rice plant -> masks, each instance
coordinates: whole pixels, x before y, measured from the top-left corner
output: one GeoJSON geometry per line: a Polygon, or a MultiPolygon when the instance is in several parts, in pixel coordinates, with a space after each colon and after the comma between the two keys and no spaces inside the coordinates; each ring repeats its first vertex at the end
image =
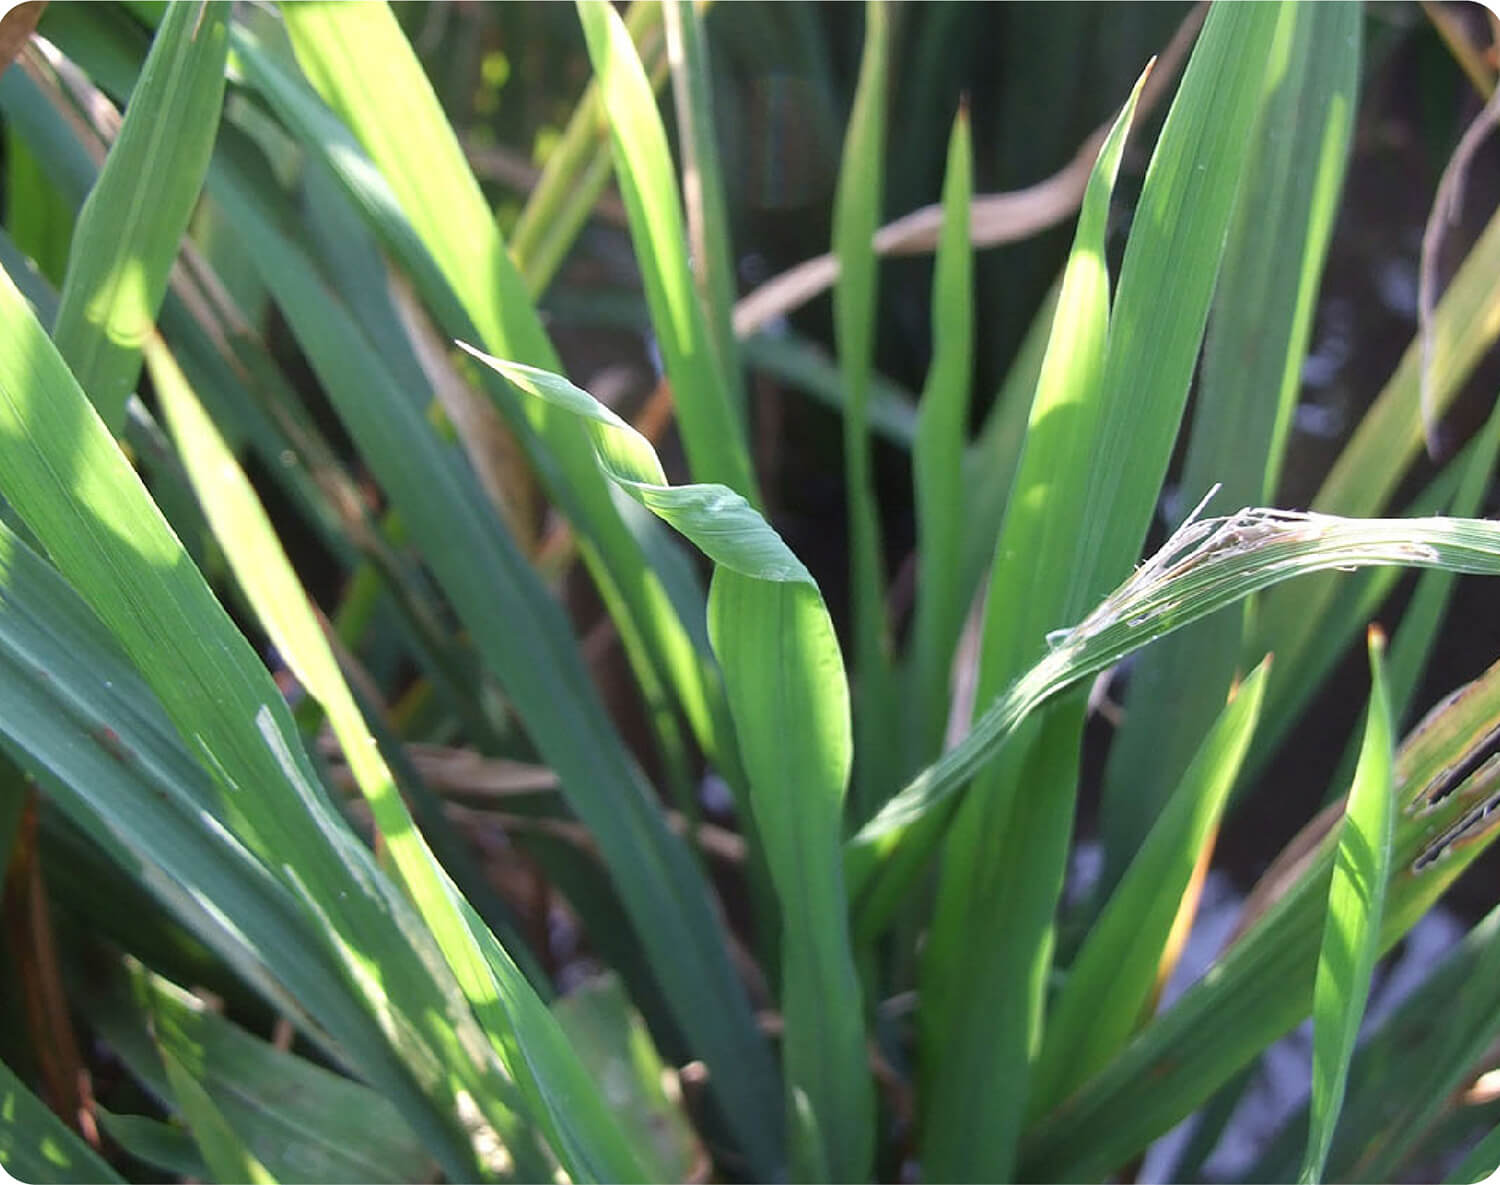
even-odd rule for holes
{"type": "Polygon", "coordinates": [[[1238,1174],[1265,1180],[1480,1180],[1500,1167],[1495,1091],[1500,939],[1492,895],[1400,1004],[1373,1009],[1388,961],[1496,835],[1500,654],[1444,684],[1443,647],[1490,645],[1452,607],[1456,590],[1500,574],[1500,525],[1483,516],[1500,437],[1484,363],[1500,333],[1500,218],[1483,214],[1483,137],[1496,119],[1495,26],[1460,8],[1287,1],[1186,6],[604,4],[173,3],[17,4],[0,21],[0,668],[0,844],[5,928],[0,980],[0,1168],[20,1180],[1206,1180],[1268,1048],[1310,1022],[1310,1061],[1295,1104],[1238,1174]],[[1377,80],[1424,53],[1431,179],[1408,342],[1308,479],[1296,426],[1316,413],[1319,325],[1377,80]],[[1278,848],[1201,974],[1182,974],[1209,875],[1273,813],[1278,848]],[[1312,786],[1289,814],[1277,784],[1292,761],[1312,786]],[[800,256],[765,272],[778,217],[800,256]],[[961,93],[980,60],[1000,82],[961,93]]]}

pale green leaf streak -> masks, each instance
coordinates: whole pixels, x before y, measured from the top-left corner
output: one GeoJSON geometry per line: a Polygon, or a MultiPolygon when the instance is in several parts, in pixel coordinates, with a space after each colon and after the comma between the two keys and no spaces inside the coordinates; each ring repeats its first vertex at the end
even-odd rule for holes
{"type": "Polygon", "coordinates": [[[185,1067],[172,1050],[163,1044],[159,1051],[176,1101],[214,1179],[223,1182],[246,1182],[250,1185],[275,1185],[276,1179],[245,1145],[225,1119],[208,1093],[185,1067]]]}
{"type": "Polygon", "coordinates": [[[174,1092],[160,1056],[167,1052],[211,1100],[226,1126],[272,1177],[289,1181],[348,1180],[399,1183],[433,1171],[429,1155],[391,1102],[365,1086],[247,1032],[197,997],[128,958],[119,968],[102,963],[74,998],[92,1030],[146,1089],[169,1100],[174,1092]]]}

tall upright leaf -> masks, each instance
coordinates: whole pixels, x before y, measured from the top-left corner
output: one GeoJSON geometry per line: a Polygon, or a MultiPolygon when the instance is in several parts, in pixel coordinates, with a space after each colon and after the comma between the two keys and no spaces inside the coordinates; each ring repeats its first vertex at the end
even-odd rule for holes
{"type": "Polygon", "coordinates": [[[922,398],[912,460],[918,531],[917,609],[913,627],[911,696],[915,704],[911,769],[937,753],[948,714],[948,676],[967,605],[961,580],[961,554],[966,506],[963,457],[967,428],[973,349],[972,250],[969,243],[969,206],[972,194],[972,149],[966,107],[959,112],[951,133],[943,198],[944,217],[933,282],[932,317],[933,356],[922,398]]]}
{"type": "Polygon", "coordinates": [[[657,343],[661,350],[690,467],[696,480],[723,483],[754,502],[760,500],[749,456],[745,426],[731,396],[725,370],[734,360],[721,354],[730,343],[711,330],[687,258],[688,242],[675,172],[653,92],[625,25],[612,6],[581,0],[578,10],[611,132],[618,182],[625,202],[657,343]]]}
{"type": "Polygon", "coordinates": [[[1308,1185],[1321,1180],[1347,1086],[1348,1072],[1370,988],[1374,963],[1381,947],[1382,914],[1391,865],[1395,809],[1393,790],[1393,731],[1383,669],[1384,635],[1372,626],[1369,635],[1372,687],[1361,752],[1339,832],[1313,998],[1314,1042],[1308,1145],[1299,1180],[1308,1185]]]}
{"type": "Polygon", "coordinates": [[[868,411],[878,306],[878,266],[873,240],[881,218],[884,188],[884,149],[891,12],[885,0],[867,0],[859,77],[844,139],[834,211],[833,245],[839,268],[833,296],[835,333],[845,390],[845,405],[842,419],[846,502],[848,516],[855,675],[855,763],[852,815],[861,822],[883,801],[897,766],[899,731],[894,725],[894,697],[881,530],[873,480],[868,411]]]}
{"type": "MultiPolygon", "coordinates": [[[[1281,741],[1302,713],[1308,698],[1351,642],[1361,622],[1340,611],[1339,596],[1347,582],[1330,573],[1292,594],[1283,591],[1266,596],[1257,616],[1252,653],[1273,650],[1278,655],[1257,750],[1262,753],[1281,741]]],[[[1421,344],[1414,339],[1323,481],[1311,507],[1323,513],[1362,516],[1390,512],[1389,502],[1424,444],[1421,409],[1421,344]]],[[[1430,321],[1433,350],[1428,390],[1436,408],[1447,408],[1484,355],[1500,337],[1500,289],[1492,280],[1500,266],[1500,211],[1494,213],[1454,275],[1430,321]]],[[[1257,765],[1257,754],[1252,754],[1250,770],[1257,765]]]]}
{"type": "MultiPolygon", "coordinates": [[[[925,1167],[938,1178],[1007,1177],[1027,1092],[1025,1072],[1051,947],[1045,932],[1069,834],[1076,752],[1082,729],[1082,702],[1074,696],[1047,718],[1028,721],[999,763],[975,786],[958,816],[945,851],[936,910],[922,965],[922,1046],[925,1167]],[[1024,774],[1030,787],[1027,819],[1014,818],[1003,780],[1024,774]],[[1010,981],[997,991],[992,979],[1009,969],[1010,981]],[[982,910],[993,920],[983,925],[972,915],[982,910]]],[[[1077,472],[1090,447],[1085,421],[1105,357],[1109,311],[1109,283],[1104,254],[1109,205],[1140,83],[1103,144],[1089,183],[1031,410],[1027,437],[993,561],[978,692],[981,703],[1012,677],[1017,658],[1030,650],[1066,594],[1069,570],[1046,559],[1069,545],[1077,508],[1061,504],[1077,492],[1055,481],[1059,473],[1077,472]]],[[[943,825],[937,817],[921,826],[931,836],[943,825]]]]}
{"type": "MultiPolygon", "coordinates": [[[[1023,1171],[1030,1178],[1073,1180],[1103,1178],[1193,1111],[1273,1041],[1295,1027],[1313,1008],[1315,972],[1328,917],[1341,811],[1336,805],[1312,822],[1288,849],[1301,854],[1290,867],[1273,869],[1276,892],[1259,918],[1183,996],[1102,1070],[1029,1130],[1023,1171]]],[[[1492,809],[1500,783],[1500,763],[1484,758],[1500,719],[1500,667],[1497,663],[1479,679],[1452,694],[1407,736],[1395,758],[1394,836],[1377,950],[1390,950],[1500,833],[1500,817],[1492,809]]]]}
{"type": "Polygon", "coordinates": [[[1143,1022],[1169,938],[1205,844],[1210,846],[1252,735],[1262,701],[1266,662],[1245,680],[1213,726],[1130,868],[1069,967],[1068,979],[1050,1011],[1027,1112],[1033,1116],[1044,1113],[1105,1064],[1143,1022]]]}
{"type": "Polygon", "coordinates": [[[171,5],[156,37],[101,174],[79,216],[53,337],[111,429],[119,431],[140,364],[140,350],[153,326],[179,244],[197,200],[216,135],[225,82],[229,11],[225,5],[171,5]]]}
{"type": "MultiPolygon", "coordinates": [[[[511,231],[510,253],[533,298],[540,298],[560,269],[609,180],[613,164],[607,125],[602,115],[599,81],[591,79],[572,111],[566,127],[542,164],[542,171],[511,231]]],[[[623,18],[653,85],[659,86],[667,76],[667,50],[664,27],[666,5],[648,0],[633,0],[623,18]]]]}
{"type": "MultiPolygon", "coordinates": [[[[282,9],[299,61],[339,118],[237,26],[236,40],[255,84],[307,149],[321,156],[416,288],[439,325],[453,338],[479,338],[491,351],[555,370],[559,363],[452,131],[411,48],[386,4],[296,3],[282,9]]],[[[532,435],[546,445],[530,456],[553,501],[578,528],[581,554],[615,622],[644,687],[659,678],[671,688],[697,739],[737,791],[741,784],[723,697],[711,660],[686,630],[665,588],[621,518],[577,423],[539,400],[518,400],[499,377],[483,372],[494,380],[486,388],[525,445],[532,435]]]]}
{"type": "Polygon", "coordinates": [[[692,0],[670,0],[661,6],[672,73],[674,100],[682,154],[683,192],[694,279],[725,388],[724,396],[741,431],[748,432],[747,400],[732,316],[736,287],[728,209],[717,139],[703,15],[692,0]]]}
{"type": "MultiPolygon", "coordinates": [[[[1360,66],[1362,9],[1355,4],[1298,5],[1288,34],[1275,49],[1285,71],[1257,127],[1242,194],[1229,233],[1221,281],[1216,292],[1183,472],[1177,522],[1215,484],[1217,506],[1268,504],[1274,500],[1293,407],[1300,395],[1302,367],[1351,140],[1360,66]]],[[[1131,859],[1223,701],[1241,657],[1244,612],[1211,618],[1146,651],[1131,671],[1124,723],[1111,746],[1100,808],[1106,862],[1097,891],[1102,901],[1131,859]]]]}

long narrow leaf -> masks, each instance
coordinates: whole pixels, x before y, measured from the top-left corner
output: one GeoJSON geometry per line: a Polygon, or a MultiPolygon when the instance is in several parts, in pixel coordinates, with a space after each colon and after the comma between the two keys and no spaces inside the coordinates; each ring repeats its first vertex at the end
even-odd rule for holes
{"type": "MultiPolygon", "coordinates": [[[[601,90],[598,78],[591,78],[570,116],[567,126],[548,154],[542,172],[511,232],[510,252],[532,298],[539,298],[549,287],[604,189],[613,169],[607,126],[601,110],[601,90]]],[[[667,49],[664,31],[664,5],[650,0],[634,0],[623,18],[654,87],[660,87],[668,75],[667,49]]]]}
{"type": "Polygon", "coordinates": [[[943,198],[944,221],[933,281],[932,322],[934,353],[921,403],[912,461],[918,527],[917,611],[914,624],[912,697],[918,708],[913,720],[913,768],[937,753],[948,714],[949,670],[966,608],[959,561],[966,503],[962,459],[967,426],[973,346],[972,250],[969,243],[969,206],[972,195],[972,150],[967,109],[962,109],[951,133],[943,198]]]}
{"type": "MultiPolygon", "coordinates": [[[[1033,1048],[1051,947],[1048,935],[1070,835],[1083,704],[1074,697],[1041,720],[1027,722],[1012,748],[986,772],[954,821],[944,853],[937,903],[922,969],[922,992],[935,1006],[923,1009],[924,1162],[940,1178],[1009,1177],[1028,1087],[1028,1050],[1033,1048]],[[1023,803],[1010,792],[1022,784],[1029,788],[1023,803]],[[999,1122],[979,1120],[981,1114],[1003,1116],[999,1122]]],[[[1106,351],[1110,291],[1104,251],[1110,199],[1143,78],[1103,144],[1090,179],[1031,408],[1027,437],[994,556],[985,608],[978,694],[983,702],[1008,675],[1067,599],[1074,574],[1061,559],[1072,547],[1081,487],[1057,482],[1057,474],[1078,471],[1090,447],[1090,416],[1106,351]]],[[[907,863],[894,867],[908,876],[942,824],[936,818],[920,828],[907,863]]],[[[889,877],[879,891],[888,901],[901,881],[889,877]]]]}
{"type": "Polygon", "coordinates": [[[1045,1113],[1106,1062],[1139,1024],[1183,896],[1205,843],[1210,843],[1252,735],[1263,697],[1265,662],[1246,679],[1201,746],[1153,830],[1070,967],[1066,984],[1050,1013],[1028,1110],[1033,1116],[1045,1113]]]}
{"type": "MultiPolygon", "coordinates": [[[[1339,578],[1330,575],[1309,583],[1306,588],[1269,595],[1259,613],[1254,648],[1277,653],[1277,661],[1257,750],[1274,748],[1301,715],[1308,698],[1352,640],[1361,622],[1338,614],[1339,578]]],[[[1323,482],[1311,505],[1317,512],[1365,517],[1385,512],[1398,484],[1423,446],[1419,344],[1414,340],[1323,482]]],[[[1500,266],[1500,215],[1493,215],[1450,283],[1432,318],[1433,354],[1429,383],[1435,407],[1446,407],[1483,356],[1500,336],[1500,290],[1492,281],[1500,266]]]]}
{"type": "MultiPolygon", "coordinates": [[[[234,40],[255,85],[294,131],[304,147],[324,160],[418,291],[440,326],[453,338],[478,337],[490,350],[555,370],[559,364],[440,107],[387,6],[298,3],[284,11],[298,58],[348,123],[347,127],[237,26],[234,40]],[[373,168],[349,129],[357,133],[379,170],[373,168]]],[[[547,446],[531,458],[554,501],[583,535],[582,556],[620,629],[633,662],[646,653],[670,686],[701,745],[737,792],[741,783],[723,696],[707,650],[695,647],[668,595],[623,523],[577,423],[538,400],[519,400],[497,376],[487,388],[524,445],[533,431],[547,446]],[[629,645],[638,635],[643,650],[629,645]]],[[[644,685],[655,676],[639,673],[644,685]]]]}
{"type": "MultiPolygon", "coordinates": [[[[1462,1106],[1464,1089],[1487,1064],[1486,1055],[1500,1031],[1500,910],[1491,910],[1360,1045],[1349,1070],[1349,1087],[1324,1174],[1330,1180],[1393,1180],[1402,1175],[1401,1166],[1447,1113],[1462,1106]],[[1441,1018],[1440,1032],[1434,1032],[1434,1018],[1441,1018]]],[[[1288,1121],[1244,1178],[1250,1181],[1290,1181],[1295,1177],[1307,1143],[1307,1107],[1303,1108],[1288,1121]]]]}
{"type": "MultiPolygon", "coordinates": [[[[1360,63],[1362,10],[1356,4],[1298,5],[1287,36],[1276,48],[1286,66],[1259,122],[1215,297],[1181,481],[1181,516],[1214,484],[1232,505],[1274,500],[1294,407],[1302,385],[1302,368],[1352,135],[1360,63]]],[[[1212,721],[1241,661],[1245,611],[1206,620],[1145,653],[1131,671],[1124,724],[1111,745],[1100,810],[1106,861],[1097,892],[1107,894],[1123,872],[1212,721]]]]}
{"type": "Polygon", "coordinates": [[[1349,1067],[1364,1011],[1381,936],[1381,918],[1391,859],[1394,814],[1392,726],[1383,670],[1384,636],[1372,627],[1369,636],[1372,687],[1364,740],[1338,841],[1314,995],[1314,1058],[1308,1146],[1299,1179],[1306,1185],[1320,1182],[1346,1089],[1349,1067]]]}
{"type": "Polygon", "coordinates": [[[1500,1125],[1496,1125],[1445,1179],[1444,1185],[1477,1185],[1492,1180],[1500,1165],[1500,1125]]]}
{"type": "Polygon", "coordinates": [[[644,1179],[643,1172],[593,1082],[567,1046],[556,1023],[515,964],[483,926],[484,938],[468,929],[473,912],[460,910],[461,897],[418,831],[371,736],[309,602],[254,491],[164,348],[148,345],[148,364],[197,494],[238,579],[276,647],[307,691],[323,705],[398,873],[451,966],[469,1002],[529,1102],[533,1121],[544,1124],[557,1157],[574,1177],[607,1180],[644,1179]]]}
{"type": "MultiPolygon", "coordinates": [[[[1305,853],[1292,868],[1271,870],[1276,896],[1257,921],[1198,982],[1091,1080],[1029,1130],[1022,1170],[1029,1178],[1074,1180],[1104,1177],[1197,1108],[1271,1043],[1305,1019],[1312,1007],[1318,952],[1325,927],[1336,852],[1337,808],[1329,808],[1288,850],[1305,853]],[[1077,1139],[1080,1129],[1092,1133],[1088,1142],[1077,1139]]],[[[1486,757],[1488,740],[1500,724],[1500,667],[1497,663],[1478,680],[1454,693],[1410,734],[1397,755],[1395,801],[1398,807],[1379,946],[1382,952],[1396,944],[1500,833],[1500,815],[1492,810],[1500,790],[1500,762],[1486,757]]]]}
{"type": "Polygon", "coordinates": [[[134,386],[144,340],[153,326],[179,244],[200,189],[214,141],[223,94],[229,10],[224,5],[181,5],[171,7],[156,37],[114,145],[78,221],[53,338],[108,424],[117,431],[122,425],[126,400],[134,386]]]}
{"type": "Polygon", "coordinates": [[[276,1179],[244,1144],[238,1135],[226,1121],[211,1097],[171,1050],[163,1046],[160,1053],[173,1092],[209,1170],[215,1179],[225,1182],[246,1182],[250,1185],[276,1185],[276,1179]]]}
{"type": "Polygon", "coordinates": [[[32,772],[53,804],[146,890],[155,906],[182,925],[282,1014],[396,1105],[449,1172],[472,1172],[460,1138],[445,1129],[351,988],[342,981],[317,933],[291,891],[214,818],[210,778],[181,744],[151,692],[112,645],[98,622],[49,565],[0,527],[0,739],[17,762],[32,772]]]}
{"type": "MultiPolygon", "coordinates": [[[[78,1006],[94,1030],[145,1089],[171,1100],[177,1079],[163,1055],[169,1056],[212,1105],[237,1142],[273,1176],[284,1181],[349,1180],[400,1182],[433,1170],[427,1154],[393,1106],[365,1087],[252,1035],[171,982],[129,959],[122,967],[89,976],[78,992],[78,1006]]],[[[179,1099],[192,1127],[192,1113],[185,1098],[179,1099]]]]}
{"type": "Polygon", "coordinates": [[[840,265],[834,293],[835,334],[845,389],[845,407],[842,419],[846,502],[849,527],[856,702],[853,816],[861,822],[884,800],[896,766],[899,732],[894,726],[894,692],[879,515],[874,491],[868,409],[878,307],[877,266],[873,240],[882,212],[890,13],[883,0],[867,0],[859,76],[844,142],[834,212],[834,252],[840,265]]]}
{"type": "Polygon", "coordinates": [[[889,859],[918,822],[961,788],[1035,708],[1078,680],[1095,674],[1139,647],[1253,593],[1299,575],[1369,566],[1403,566],[1492,575],[1500,574],[1500,523],[1473,519],[1343,519],[1336,516],[1262,509],[1218,519],[1192,519],[1082,622],[1049,637],[1049,653],[988,705],[964,741],[916,777],[846,845],[855,890],[865,886],[879,864],[889,859]]]}
{"type": "Polygon", "coordinates": [[[653,93],[624,23],[612,6],[582,1],[577,8],[610,126],[618,180],[629,217],[644,286],[692,473],[697,480],[718,482],[759,503],[758,486],[751,467],[744,427],[729,393],[725,368],[732,360],[720,356],[725,345],[711,333],[695,287],[687,256],[687,237],[671,157],[653,93]]]}
{"type": "Polygon", "coordinates": [[[672,0],[662,6],[683,164],[683,191],[694,281],[724,388],[723,396],[740,431],[748,434],[748,408],[738,347],[731,323],[736,291],[734,261],[724,183],[717,143],[703,17],[693,0],[672,0]]]}
{"type": "Polygon", "coordinates": [[[441,1110],[457,1117],[456,1090],[468,1089],[475,1099],[494,1097],[493,1068],[472,1063],[450,1015],[458,990],[425,962],[409,910],[320,790],[284,701],[269,674],[211,594],[8,277],[0,278],[0,321],[8,327],[0,352],[0,490],[119,641],[216,782],[216,808],[225,824],[276,867],[320,921],[325,940],[413,1069],[428,1059],[423,1085],[441,1110]],[[399,953],[385,960],[378,984],[362,972],[364,955],[372,946],[399,953]]]}

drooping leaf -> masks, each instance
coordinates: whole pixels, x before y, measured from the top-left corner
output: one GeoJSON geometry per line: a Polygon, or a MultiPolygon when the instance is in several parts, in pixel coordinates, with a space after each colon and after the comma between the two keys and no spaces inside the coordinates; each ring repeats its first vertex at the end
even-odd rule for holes
{"type": "Polygon", "coordinates": [[[440,1115],[458,1116],[453,1091],[467,1088],[481,1107],[497,1101],[505,1090],[493,1084],[497,1067],[474,1062],[459,1041],[460,1028],[473,1022],[450,1015],[458,990],[420,954],[426,944],[403,901],[320,789],[282,696],[263,665],[209,590],[7,275],[0,278],[0,320],[8,327],[0,348],[0,491],[136,665],[213,780],[215,813],[221,823],[269,862],[319,922],[319,933],[405,1060],[423,1070],[423,1086],[440,1115]],[[362,953],[385,944],[393,952],[378,984],[360,975],[362,953]]]}
{"type": "Polygon", "coordinates": [[[560,606],[512,539],[500,528],[474,476],[374,357],[358,328],[295,243],[279,229],[248,178],[227,168],[211,177],[211,190],[252,240],[263,277],[291,325],[342,420],[411,532],[413,541],[468,630],[481,657],[502,683],[532,740],[560,777],[570,804],[594,837],[691,1048],[711,1067],[715,1093],[725,1095],[725,1115],[743,1128],[746,1153],[780,1146],[756,1125],[777,1122],[764,1114],[774,1087],[768,1053],[727,953],[706,882],[681,841],[668,830],[653,793],[604,711],[560,606]],[[703,993],[711,990],[720,1007],[702,1009],[703,993]]]}
{"type": "Polygon", "coordinates": [[[856,1180],[868,1175],[873,1143],[873,1093],[866,1059],[861,991],[852,955],[841,863],[842,807],[851,758],[848,694],[834,628],[815,581],[772,528],[745,499],[723,485],[668,485],[659,460],[647,440],[587,394],[556,375],[471,352],[520,387],[582,417],[604,470],[624,491],[684,534],[717,564],[709,596],[709,631],[722,667],[750,783],[755,819],[782,911],[782,1005],[789,1115],[806,1114],[800,1129],[816,1132],[816,1151],[793,1141],[794,1169],[801,1176],[821,1169],[836,1180],[856,1180]]]}

